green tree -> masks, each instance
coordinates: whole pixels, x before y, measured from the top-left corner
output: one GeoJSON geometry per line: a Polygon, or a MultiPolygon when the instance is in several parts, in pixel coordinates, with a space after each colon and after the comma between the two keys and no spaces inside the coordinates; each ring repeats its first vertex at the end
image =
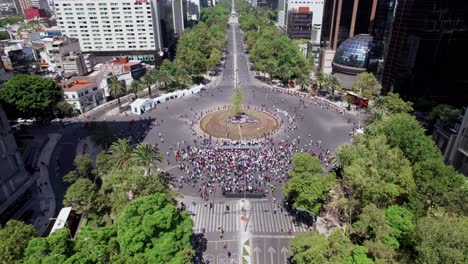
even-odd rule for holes
{"type": "Polygon", "coordinates": [[[413,197],[413,206],[420,210],[420,215],[425,215],[426,210],[434,207],[443,205],[444,201],[444,194],[451,192],[464,185],[466,183],[464,176],[457,172],[454,168],[443,163],[442,159],[438,158],[436,159],[429,159],[424,161],[418,162],[414,165],[414,179],[418,190],[413,197]]]}
{"type": "Polygon", "coordinates": [[[151,86],[157,83],[157,79],[156,78],[158,70],[152,70],[147,72],[146,73],[141,79],[141,81],[142,85],[148,88],[150,99],[152,96],[151,86]]]}
{"type": "Polygon", "coordinates": [[[372,264],[375,262],[370,258],[369,258],[367,254],[368,252],[367,248],[363,246],[356,246],[352,253],[352,255],[350,259],[345,263],[348,264],[372,264]]]}
{"type": "Polygon", "coordinates": [[[151,175],[152,171],[152,166],[153,168],[156,161],[161,162],[163,159],[159,152],[159,150],[151,145],[142,143],[136,146],[131,154],[131,156],[132,162],[136,164],[145,168],[145,174],[147,175],[151,175]]]}
{"type": "Polygon", "coordinates": [[[412,102],[406,102],[401,99],[399,94],[393,93],[388,93],[386,96],[377,98],[375,101],[377,102],[380,98],[382,98],[384,106],[382,107],[386,110],[382,111],[388,114],[405,113],[409,113],[414,111],[412,102]]]}
{"type": "Polygon", "coordinates": [[[350,144],[343,144],[336,149],[335,155],[332,161],[332,165],[333,164],[335,168],[342,169],[345,167],[350,166],[354,160],[358,158],[359,155],[356,152],[350,144]]]}
{"type": "Polygon", "coordinates": [[[293,177],[298,176],[303,174],[308,175],[321,174],[324,170],[318,158],[314,157],[307,153],[296,153],[293,158],[293,161],[292,159],[294,165],[291,171],[291,176],[293,177]]]}
{"type": "Polygon", "coordinates": [[[157,72],[156,70],[154,77],[157,82],[160,83],[164,84],[164,90],[168,91],[168,84],[174,81],[174,79],[172,75],[169,71],[165,70],[164,71],[160,70],[158,70],[157,72]]]}
{"type": "Polygon", "coordinates": [[[62,100],[63,94],[62,87],[50,78],[43,78],[37,75],[19,74],[15,74],[4,86],[0,91],[0,102],[4,105],[9,117],[38,117],[51,117],[58,102],[62,100]]]}
{"type": "Polygon", "coordinates": [[[456,108],[453,106],[445,104],[441,104],[434,107],[428,117],[430,128],[432,130],[437,121],[441,122],[441,125],[451,125],[455,122],[457,117],[462,113],[461,109],[456,108]]]}
{"type": "Polygon", "coordinates": [[[368,72],[364,72],[359,74],[358,74],[355,81],[354,81],[352,85],[353,89],[358,91],[359,93],[365,97],[372,99],[380,94],[381,89],[382,87],[380,83],[377,79],[372,73],[368,72]]]}
{"type": "Polygon", "coordinates": [[[331,98],[334,99],[335,97],[335,91],[341,91],[342,89],[342,84],[340,79],[334,75],[330,75],[328,76],[327,85],[328,87],[331,91],[331,98]]]}
{"type": "Polygon", "coordinates": [[[114,168],[106,173],[106,175],[102,178],[103,184],[102,182],[101,190],[104,194],[109,202],[113,212],[116,213],[120,212],[131,200],[144,196],[160,192],[165,194],[172,199],[178,196],[176,192],[163,183],[161,177],[148,177],[145,173],[145,168],[140,166],[131,166],[123,171],[117,168],[114,168]]]}
{"type": "Polygon", "coordinates": [[[74,115],[75,110],[72,105],[65,101],[61,101],[57,103],[56,110],[58,116],[63,118],[64,117],[70,117],[74,115]]]}
{"type": "Polygon", "coordinates": [[[444,196],[442,206],[444,206],[449,213],[454,213],[458,215],[467,217],[468,215],[468,203],[466,203],[466,197],[468,197],[468,190],[467,186],[468,182],[466,180],[464,184],[464,185],[451,191],[444,194],[444,196]]]}
{"type": "Polygon", "coordinates": [[[138,93],[140,93],[144,88],[143,83],[139,80],[134,80],[131,85],[131,90],[134,94],[136,99],[137,97],[138,99],[138,93]]]}
{"type": "Polygon", "coordinates": [[[67,174],[63,176],[63,181],[69,183],[73,183],[77,181],[80,177],[79,173],[75,170],[72,170],[67,173],[67,174]]]}
{"type": "Polygon", "coordinates": [[[101,177],[107,174],[113,167],[113,165],[111,161],[112,160],[111,156],[106,152],[108,151],[103,150],[97,155],[95,163],[96,163],[96,167],[93,173],[97,176],[101,177]]]}
{"type": "Polygon", "coordinates": [[[129,204],[119,216],[117,220],[117,240],[120,246],[121,254],[127,256],[126,263],[134,263],[138,260],[147,263],[186,263],[190,262],[192,254],[186,252],[191,252],[190,238],[192,234],[192,221],[186,213],[180,213],[174,205],[172,205],[165,194],[159,193],[153,195],[140,198],[129,204]]]}
{"type": "Polygon", "coordinates": [[[109,80],[108,88],[111,95],[117,98],[118,103],[119,107],[119,111],[122,112],[121,102],[120,97],[126,93],[126,89],[125,85],[122,81],[118,80],[118,77],[116,76],[112,76],[109,80]]]}
{"type": "Polygon", "coordinates": [[[327,85],[327,75],[322,72],[318,72],[316,76],[315,82],[316,82],[319,88],[319,89],[318,93],[320,94],[322,90],[323,87],[327,85]]]}
{"type": "Polygon", "coordinates": [[[468,263],[468,248],[466,244],[468,240],[468,217],[450,217],[446,215],[441,215],[439,216],[428,216],[419,220],[416,226],[416,263],[420,264],[431,263],[468,263]]]}
{"type": "Polygon", "coordinates": [[[412,163],[428,160],[435,158],[441,158],[440,152],[434,144],[430,137],[426,136],[425,131],[413,116],[402,113],[400,114],[393,114],[384,119],[384,121],[374,125],[371,131],[375,134],[382,134],[386,136],[388,140],[388,144],[392,147],[396,147],[400,149],[408,160],[412,163]]]}
{"type": "Polygon", "coordinates": [[[28,264],[44,264],[65,263],[68,258],[74,254],[74,240],[70,239],[69,231],[65,227],[64,229],[58,230],[51,235],[47,237],[41,238],[43,237],[34,238],[29,242],[28,246],[25,251],[25,257],[21,263],[28,264]]]}
{"type": "Polygon", "coordinates": [[[324,176],[320,175],[323,170],[318,159],[307,154],[302,153],[300,154],[296,154],[293,159],[294,167],[290,173],[292,177],[283,186],[283,194],[294,201],[293,206],[296,208],[305,209],[311,212],[316,216],[319,214],[324,202],[328,199],[329,191],[336,185],[335,175],[331,173],[324,176]]]}
{"type": "Polygon", "coordinates": [[[77,171],[82,178],[86,178],[92,180],[93,182],[95,178],[93,174],[93,162],[88,154],[80,154],[75,156],[74,163],[75,166],[77,171]]]}
{"type": "Polygon", "coordinates": [[[64,197],[64,204],[72,206],[78,213],[84,213],[92,211],[98,211],[101,207],[103,202],[101,198],[97,193],[97,187],[93,182],[88,179],[80,178],[68,188],[64,197]]]}
{"type": "Polygon", "coordinates": [[[359,220],[353,224],[353,230],[355,235],[359,236],[361,240],[364,240],[364,244],[374,258],[379,261],[383,261],[383,263],[391,263],[395,256],[395,251],[399,246],[398,240],[392,235],[393,231],[392,227],[387,222],[384,210],[377,208],[374,204],[370,204],[363,208],[362,212],[359,216],[359,220]]]}
{"type": "Polygon", "coordinates": [[[24,252],[28,244],[31,239],[37,236],[37,234],[33,226],[24,223],[20,221],[14,220],[9,220],[4,227],[0,227],[0,255],[3,263],[14,263],[22,259],[24,255],[24,252]]]}
{"type": "Polygon", "coordinates": [[[392,228],[392,236],[397,239],[400,247],[407,247],[412,246],[413,241],[412,240],[414,236],[414,227],[413,222],[415,218],[413,213],[404,207],[398,206],[393,205],[385,209],[385,216],[387,224],[392,228]]]}
{"type": "Polygon", "coordinates": [[[290,241],[290,246],[292,250],[292,263],[297,264],[307,264],[312,263],[331,264],[350,263],[352,251],[354,247],[349,238],[344,234],[342,230],[336,228],[332,230],[328,239],[323,235],[319,234],[315,231],[299,234],[290,241]]]}
{"type": "Polygon", "coordinates": [[[364,206],[370,203],[376,204],[380,209],[393,204],[408,200],[415,190],[415,185],[413,177],[413,172],[410,164],[398,148],[390,148],[384,136],[379,135],[371,137],[362,136],[355,139],[353,143],[355,154],[359,157],[352,161],[351,165],[344,167],[343,174],[343,185],[350,195],[358,200],[360,206],[364,206]]]}
{"type": "Polygon", "coordinates": [[[130,144],[128,140],[124,139],[119,139],[111,145],[108,151],[111,157],[112,162],[120,169],[124,169],[128,167],[130,165],[131,161],[131,157],[133,150],[133,146],[131,145],[130,144]]]}
{"type": "Polygon", "coordinates": [[[307,87],[309,87],[311,83],[309,79],[309,76],[302,74],[304,75],[299,75],[297,80],[297,84],[301,86],[301,90],[303,91],[307,91],[307,87]]]}
{"type": "Polygon", "coordinates": [[[103,264],[115,262],[119,257],[119,245],[117,241],[117,230],[116,225],[111,225],[97,230],[86,226],[81,227],[75,238],[75,247],[76,252],[67,260],[67,264],[78,263],[92,263],[103,264]]]}
{"type": "Polygon", "coordinates": [[[295,236],[290,242],[290,247],[292,251],[292,259],[293,263],[298,264],[323,263],[328,263],[328,257],[324,254],[328,248],[328,242],[325,236],[317,233],[314,231],[309,231],[311,232],[301,233],[295,236]]]}
{"type": "Polygon", "coordinates": [[[243,93],[238,89],[236,89],[233,96],[231,100],[232,106],[232,111],[234,115],[238,115],[242,113],[242,107],[244,98],[243,97],[243,93]]]}

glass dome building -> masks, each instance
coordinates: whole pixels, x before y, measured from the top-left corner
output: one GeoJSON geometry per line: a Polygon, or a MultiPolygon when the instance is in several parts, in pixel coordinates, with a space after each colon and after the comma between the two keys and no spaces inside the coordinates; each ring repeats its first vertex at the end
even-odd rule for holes
{"type": "Polygon", "coordinates": [[[372,35],[364,34],[360,34],[346,40],[338,47],[333,60],[332,64],[333,72],[355,75],[360,73],[366,71],[367,66],[368,62],[369,53],[373,39],[372,35]]]}

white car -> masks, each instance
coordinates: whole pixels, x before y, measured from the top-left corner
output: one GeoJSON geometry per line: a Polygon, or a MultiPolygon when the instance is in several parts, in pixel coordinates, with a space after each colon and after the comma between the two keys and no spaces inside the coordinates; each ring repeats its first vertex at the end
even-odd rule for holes
{"type": "Polygon", "coordinates": [[[18,118],[17,121],[19,123],[32,123],[36,121],[36,119],[34,118],[28,119],[18,118]]]}

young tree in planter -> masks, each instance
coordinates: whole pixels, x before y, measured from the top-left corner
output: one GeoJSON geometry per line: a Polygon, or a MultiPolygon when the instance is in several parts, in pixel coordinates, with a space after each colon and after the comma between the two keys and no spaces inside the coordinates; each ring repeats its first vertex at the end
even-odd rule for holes
{"type": "Polygon", "coordinates": [[[231,100],[232,104],[233,110],[232,109],[234,115],[238,115],[241,114],[242,110],[243,99],[243,95],[241,91],[238,89],[237,88],[231,100]]]}

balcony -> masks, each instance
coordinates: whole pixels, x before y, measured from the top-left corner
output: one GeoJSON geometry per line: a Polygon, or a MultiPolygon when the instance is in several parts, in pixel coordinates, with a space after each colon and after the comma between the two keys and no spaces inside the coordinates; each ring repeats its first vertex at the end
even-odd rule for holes
{"type": "Polygon", "coordinates": [[[466,156],[468,156],[468,134],[465,130],[460,144],[460,147],[459,145],[458,150],[466,156]]]}

